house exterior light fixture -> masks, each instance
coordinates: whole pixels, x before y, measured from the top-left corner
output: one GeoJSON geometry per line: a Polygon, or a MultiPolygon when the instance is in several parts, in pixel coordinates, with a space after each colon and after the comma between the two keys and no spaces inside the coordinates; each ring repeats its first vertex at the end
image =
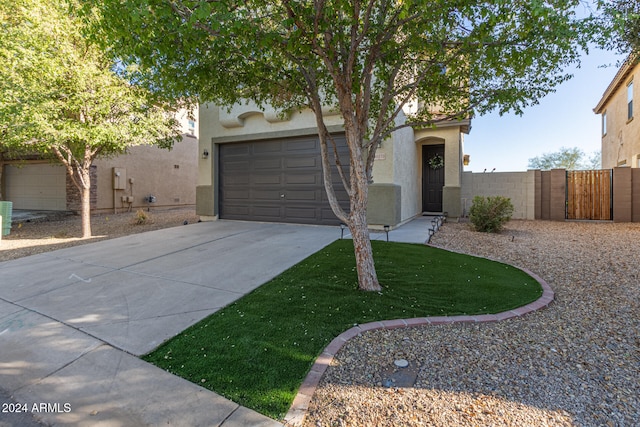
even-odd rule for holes
{"type": "Polygon", "coordinates": [[[207,149],[205,148],[203,152],[202,157],[204,159],[208,159],[209,155],[209,153],[207,149]]]}
{"type": "Polygon", "coordinates": [[[470,162],[470,155],[465,154],[463,157],[463,164],[464,166],[468,166],[470,162]]]}

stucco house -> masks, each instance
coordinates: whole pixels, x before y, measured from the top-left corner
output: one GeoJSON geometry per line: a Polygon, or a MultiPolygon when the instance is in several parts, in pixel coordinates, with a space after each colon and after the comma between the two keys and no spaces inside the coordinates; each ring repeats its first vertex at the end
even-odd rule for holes
{"type": "Polygon", "coordinates": [[[594,112],[601,115],[602,127],[602,167],[606,169],[625,166],[636,168],[640,167],[640,118],[634,119],[640,114],[639,105],[634,105],[640,93],[640,66],[637,58],[631,56],[626,59],[609,85],[595,108],[594,112]]]}
{"type": "MultiPolygon", "coordinates": [[[[231,219],[315,224],[339,224],[331,211],[323,187],[319,144],[315,119],[312,111],[301,111],[282,118],[273,110],[264,110],[251,103],[237,105],[229,110],[212,104],[201,105],[199,109],[200,141],[200,156],[198,168],[197,214],[206,219],[231,219]]],[[[461,212],[461,180],[463,165],[463,139],[470,129],[470,120],[446,122],[435,128],[418,130],[408,127],[397,131],[378,148],[374,166],[373,181],[369,189],[368,219],[370,226],[397,225],[425,212],[447,213],[450,217],[458,217],[461,212]]],[[[341,116],[327,109],[324,117],[330,131],[338,138],[344,135],[341,116]]],[[[348,206],[348,197],[344,192],[339,199],[348,206]]]]}
{"type": "MultiPolygon", "coordinates": [[[[121,212],[142,207],[165,208],[183,206],[195,206],[198,157],[198,133],[197,118],[190,119],[184,110],[176,114],[183,127],[183,138],[181,142],[177,142],[171,151],[151,146],[142,146],[132,147],[127,154],[106,158],[96,159],[92,166],[91,213],[112,212],[121,212]]],[[[13,209],[80,212],[80,194],[69,178],[65,166],[34,157],[28,160],[9,160],[0,158],[0,200],[13,201],[13,209]]]]}

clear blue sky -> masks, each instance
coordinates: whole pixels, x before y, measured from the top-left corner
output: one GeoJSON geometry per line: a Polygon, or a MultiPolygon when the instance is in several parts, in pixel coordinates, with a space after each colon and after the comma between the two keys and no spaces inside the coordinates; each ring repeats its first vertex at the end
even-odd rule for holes
{"type": "Polygon", "coordinates": [[[617,71],[617,63],[625,58],[612,52],[592,49],[589,54],[583,56],[581,68],[570,70],[574,77],[556,88],[556,92],[548,95],[537,105],[527,108],[522,116],[511,114],[500,116],[496,113],[474,118],[470,135],[465,135],[464,152],[470,155],[470,164],[465,167],[465,171],[481,172],[495,168],[497,172],[526,170],[530,158],[557,151],[562,147],[577,147],[583,150],[587,155],[600,150],[601,136],[601,117],[592,112],[617,71]]]}

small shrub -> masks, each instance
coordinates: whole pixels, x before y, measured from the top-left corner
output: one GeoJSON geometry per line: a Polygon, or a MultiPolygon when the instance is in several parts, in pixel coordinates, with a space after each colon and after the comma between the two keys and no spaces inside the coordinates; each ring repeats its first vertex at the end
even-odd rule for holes
{"type": "Polygon", "coordinates": [[[134,222],[137,225],[144,225],[152,222],[150,214],[146,213],[143,209],[138,209],[136,213],[136,216],[134,222]]]}
{"type": "Polygon", "coordinates": [[[513,213],[514,208],[509,198],[499,196],[489,197],[475,196],[469,214],[469,218],[476,231],[487,232],[496,232],[501,230],[505,223],[509,221],[513,213]]]}

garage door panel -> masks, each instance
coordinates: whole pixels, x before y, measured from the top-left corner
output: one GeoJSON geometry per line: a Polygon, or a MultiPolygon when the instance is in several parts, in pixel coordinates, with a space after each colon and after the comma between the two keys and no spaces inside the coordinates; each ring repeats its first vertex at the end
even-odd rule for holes
{"type": "MultiPolygon", "coordinates": [[[[340,188],[336,187],[334,187],[334,191],[338,200],[343,201],[348,203],[348,193],[344,190],[340,188]]],[[[323,201],[328,201],[328,197],[325,190],[321,193],[321,197],[323,201]]]]}
{"type": "Polygon", "coordinates": [[[332,220],[337,221],[336,225],[337,224],[341,223],[340,222],[336,217],[332,210],[329,208],[325,208],[327,209],[322,209],[320,213],[320,221],[324,222],[328,222],[332,220]]]}
{"type": "Polygon", "coordinates": [[[288,201],[315,201],[320,199],[319,191],[313,190],[290,190],[286,191],[285,196],[288,201]]]}
{"type": "Polygon", "coordinates": [[[292,141],[285,142],[285,147],[287,151],[298,152],[303,151],[307,151],[311,153],[315,153],[320,151],[319,148],[319,140],[315,139],[308,139],[292,141]]]}
{"type": "Polygon", "coordinates": [[[323,185],[322,181],[320,176],[316,174],[296,174],[293,173],[284,175],[284,181],[285,185],[310,185],[314,186],[323,185]]]}
{"type": "Polygon", "coordinates": [[[251,194],[248,188],[245,188],[241,189],[230,189],[225,191],[225,197],[229,200],[249,200],[251,194]]]}
{"type": "Polygon", "coordinates": [[[254,216],[263,220],[278,221],[282,216],[280,207],[276,206],[258,205],[253,207],[251,212],[252,216],[254,216]]]}
{"type": "Polygon", "coordinates": [[[228,159],[234,156],[246,156],[250,154],[250,146],[246,145],[238,144],[232,144],[228,145],[225,145],[225,155],[228,159]]]}
{"type": "Polygon", "coordinates": [[[319,170],[321,167],[319,158],[309,157],[296,157],[294,158],[286,158],[284,163],[285,169],[298,169],[303,168],[309,170],[319,170]]]}
{"type": "Polygon", "coordinates": [[[226,209],[229,215],[233,216],[244,217],[248,217],[250,214],[250,209],[248,206],[244,205],[235,205],[231,203],[228,203],[226,209]]]}
{"type": "Polygon", "coordinates": [[[301,207],[296,208],[285,208],[285,216],[293,220],[299,220],[296,222],[311,222],[315,221],[318,216],[317,209],[312,207],[307,208],[301,207]]]}
{"type": "Polygon", "coordinates": [[[251,189],[250,192],[250,198],[254,200],[268,200],[279,201],[281,198],[281,192],[277,189],[273,190],[269,189],[264,190],[260,189],[251,189]]]}
{"type": "Polygon", "coordinates": [[[252,176],[250,180],[247,180],[252,184],[256,186],[271,185],[281,185],[283,182],[283,176],[279,173],[277,174],[256,174],[252,176]]]}
{"type": "Polygon", "coordinates": [[[227,182],[228,186],[246,186],[250,184],[250,180],[248,175],[243,175],[237,174],[235,175],[229,175],[227,182]]]}
{"type": "MultiPolygon", "coordinates": [[[[274,141],[261,141],[226,144],[220,145],[219,204],[220,218],[278,222],[286,222],[320,224],[335,224],[339,223],[329,206],[323,184],[319,142],[317,137],[303,137],[274,141]],[[229,161],[233,164],[232,168],[226,167],[229,161]]],[[[338,197],[345,197],[341,204],[348,207],[348,198],[343,190],[338,197]]],[[[334,171],[334,179],[337,187],[342,187],[338,173],[334,171]]]]}
{"type": "Polygon", "coordinates": [[[266,159],[254,160],[252,167],[255,170],[269,170],[280,171],[282,168],[282,159],[278,158],[269,158],[271,159],[266,159]]]}
{"type": "Polygon", "coordinates": [[[251,148],[254,154],[273,153],[278,154],[282,152],[282,143],[278,141],[262,142],[259,144],[252,145],[251,148]]]}
{"type": "Polygon", "coordinates": [[[232,172],[237,171],[239,172],[247,170],[250,168],[250,162],[248,161],[239,161],[227,160],[224,165],[223,167],[225,171],[232,172]]]}

